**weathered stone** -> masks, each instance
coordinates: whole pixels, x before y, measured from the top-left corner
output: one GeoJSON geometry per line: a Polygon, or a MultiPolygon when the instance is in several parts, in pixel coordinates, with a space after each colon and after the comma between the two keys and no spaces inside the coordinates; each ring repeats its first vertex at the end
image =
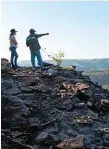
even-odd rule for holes
{"type": "Polygon", "coordinates": [[[33,92],[32,89],[31,89],[27,87],[21,87],[21,91],[25,93],[32,93],[33,92]]]}
{"type": "Polygon", "coordinates": [[[50,135],[46,132],[43,132],[41,133],[36,137],[35,142],[38,143],[43,143],[48,139],[48,135],[50,135]]]}
{"type": "Polygon", "coordinates": [[[92,107],[93,103],[92,105],[92,102],[88,101],[87,104],[88,106],[92,107]]]}
{"type": "Polygon", "coordinates": [[[77,136],[79,137],[68,139],[69,140],[65,140],[56,147],[59,147],[61,149],[69,149],[67,148],[72,149],[72,148],[79,149],[83,149],[84,147],[84,137],[82,136],[77,136]]]}
{"type": "Polygon", "coordinates": [[[77,105],[76,103],[74,107],[77,108],[86,108],[88,107],[84,104],[86,103],[77,103],[77,105]]]}
{"type": "MultiPolygon", "coordinates": [[[[40,73],[39,67],[33,74],[30,68],[23,67],[19,69],[11,69],[11,67],[7,65],[8,63],[7,61],[5,67],[3,68],[1,82],[2,88],[1,111],[2,115],[1,119],[2,129],[1,135],[2,139],[2,149],[16,148],[19,149],[31,149],[34,145],[34,148],[39,149],[47,148],[53,147],[53,149],[60,149],[56,146],[61,142],[61,147],[65,149],[80,148],[90,148],[97,149],[98,144],[102,146],[105,144],[104,148],[108,146],[109,142],[109,107],[108,100],[109,96],[109,92],[105,90],[100,86],[92,82],[87,78],[82,75],[81,72],[77,71],[68,70],[65,68],[61,68],[56,75],[50,75],[45,72],[45,74],[40,73]],[[25,145],[30,143],[32,146],[25,145]],[[15,142],[10,142],[14,139],[15,142]],[[82,134],[82,136],[79,135],[82,134]]],[[[57,72],[57,68],[53,66],[50,71],[55,69],[57,72]]]]}
{"type": "Polygon", "coordinates": [[[1,87],[2,87],[1,93],[5,95],[17,95],[17,94],[21,93],[21,91],[17,86],[12,80],[8,80],[7,82],[7,80],[3,80],[1,83],[1,87]]]}
{"type": "Polygon", "coordinates": [[[57,103],[56,107],[60,109],[69,110],[73,109],[72,108],[72,101],[69,99],[63,102],[63,101],[57,103]]]}
{"type": "Polygon", "coordinates": [[[75,119],[75,123],[80,124],[90,124],[88,125],[93,124],[93,121],[94,120],[90,119],[90,117],[86,116],[80,116],[82,117],[77,117],[79,118],[75,119]]]}
{"type": "Polygon", "coordinates": [[[99,128],[95,129],[96,133],[97,132],[109,133],[109,128],[99,128]]]}
{"type": "Polygon", "coordinates": [[[104,134],[103,139],[103,141],[105,145],[109,145],[109,134],[105,133],[107,134],[104,134]]]}
{"type": "Polygon", "coordinates": [[[49,134],[48,140],[48,144],[54,144],[55,143],[56,144],[60,142],[61,140],[60,136],[57,134],[49,134]]]}
{"type": "Polygon", "coordinates": [[[17,97],[22,100],[24,100],[22,101],[26,104],[30,104],[31,105],[32,104],[33,106],[33,101],[36,105],[38,100],[38,99],[37,95],[36,97],[34,93],[21,93],[23,94],[19,94],[15,97],[17,97]]]}
{"type": "Polygon", "coordinates": [[[11,144],[12,144],[12,147],[22,149],[34,149],[32,146],[28,145],[22,144],[19,142],[15,140],[13,140],[11,144]]]}
{"type": "Polygon", "coordinates": [[[81,102],[80,99],[74,96],[74,97],[71,98],[72,102],[72,105],[74,105],[81,102]]]}
{"type": "Polygon", "coordinates": [[[102,108],[105,108],[107,112],[109,109],[109,100],[103,99],[101,101],[102,108]]]}
{"type": "Polygon", "coordinates": [[[2,125],[5,125],[7,122],[8,126],[10,124],[14,126],[19,126],[21,124],[25,125],[27,123],[23,117],[27,116],[29,114],[29,110],[25,105],[22,100],[21,100],[18,98],[14,96],[2,96],[2,100],[1,102],[2,106],[1,110],[2,116],[2,123],[3,121],[2,125]],[[7,120],[6,118],[7,116],[7,120]]]}
{"type": "Polygon", "coordinates": [[[92,119],[96,119],[94,120],[98,119],[98,114],[93,112],[94,111],[89,110],[88,111],[87,115],[92,119]]]}

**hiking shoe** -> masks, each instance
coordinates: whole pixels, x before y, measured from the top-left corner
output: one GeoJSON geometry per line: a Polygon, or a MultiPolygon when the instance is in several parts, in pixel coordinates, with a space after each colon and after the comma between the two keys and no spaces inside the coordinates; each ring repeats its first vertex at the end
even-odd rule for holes
{"type": "Polygon", "coordinates": [[[36,70],[36,68],[32,68],[32,71],[35,72],[36,70]]]}

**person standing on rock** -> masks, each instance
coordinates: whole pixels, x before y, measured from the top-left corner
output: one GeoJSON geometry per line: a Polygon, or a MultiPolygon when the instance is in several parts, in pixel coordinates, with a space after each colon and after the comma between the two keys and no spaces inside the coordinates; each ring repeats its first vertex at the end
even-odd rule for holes
{"type": "Polygon", "coordinates": [[[42,57],[40,51],[41,47],[39,43],[38,38],[46,35],[49,35],[49,33],[42,34],[38,34],[34,33],[37,32],[33,29],[30,29],[29,33],[30,31],[30,35],[26,38],[26,44],[28,48],[29,46],[30,50],[31,56],[32,70],[35,71],[36,70],[35,63],[35,57],[37,57],[38,63],[40,66],[41,71],[46,70],[43,65],[43,62],[42,57]]]}
{"type": "Polygon", "coordinates": [[[15,36],[16,34],[16,32],[19,32],[14,29],[11,29],[10,32],[9,41],[10,39],[10,47],[9,48],[11,52],[11,64],[12,68],[16,68],[19,67],[17,64],[18,55],[16,50],[18,43],[15,36]]]}

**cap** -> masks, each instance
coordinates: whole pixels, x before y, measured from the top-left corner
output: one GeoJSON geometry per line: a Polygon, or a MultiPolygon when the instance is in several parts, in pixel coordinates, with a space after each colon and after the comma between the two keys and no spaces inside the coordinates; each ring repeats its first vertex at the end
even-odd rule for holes
{"type": "Polygon", "coordinates": [[[29,32],[32,33],[37,32],[33,29],[30,29],[29,32]]]}
{"type": "Polygon", "coordinates": [[[19,32],[15,30],[16,29],[11,29],[10,32],[12,33],[19,32]]]}

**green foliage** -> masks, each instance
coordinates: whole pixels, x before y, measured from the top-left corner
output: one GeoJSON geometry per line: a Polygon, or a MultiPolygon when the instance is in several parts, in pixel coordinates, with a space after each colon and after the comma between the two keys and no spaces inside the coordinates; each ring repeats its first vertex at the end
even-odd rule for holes
{"type": "Polygon", "coordinates": [[[64,58],[64,52],[60,50],[57,51],[57,53],[53,53],[52,55],[48,54],[47,50],[45,49],[47,48],[43,49],[42,49],[47,56],[54,60],[57,64],[57,65],[59,69],[64,58]]]}
{"type": "Polygon", "coordinates": [[[109,84],[105,84],[107,85],[103,85],[103,88],[109,90],[109,84]]]}

